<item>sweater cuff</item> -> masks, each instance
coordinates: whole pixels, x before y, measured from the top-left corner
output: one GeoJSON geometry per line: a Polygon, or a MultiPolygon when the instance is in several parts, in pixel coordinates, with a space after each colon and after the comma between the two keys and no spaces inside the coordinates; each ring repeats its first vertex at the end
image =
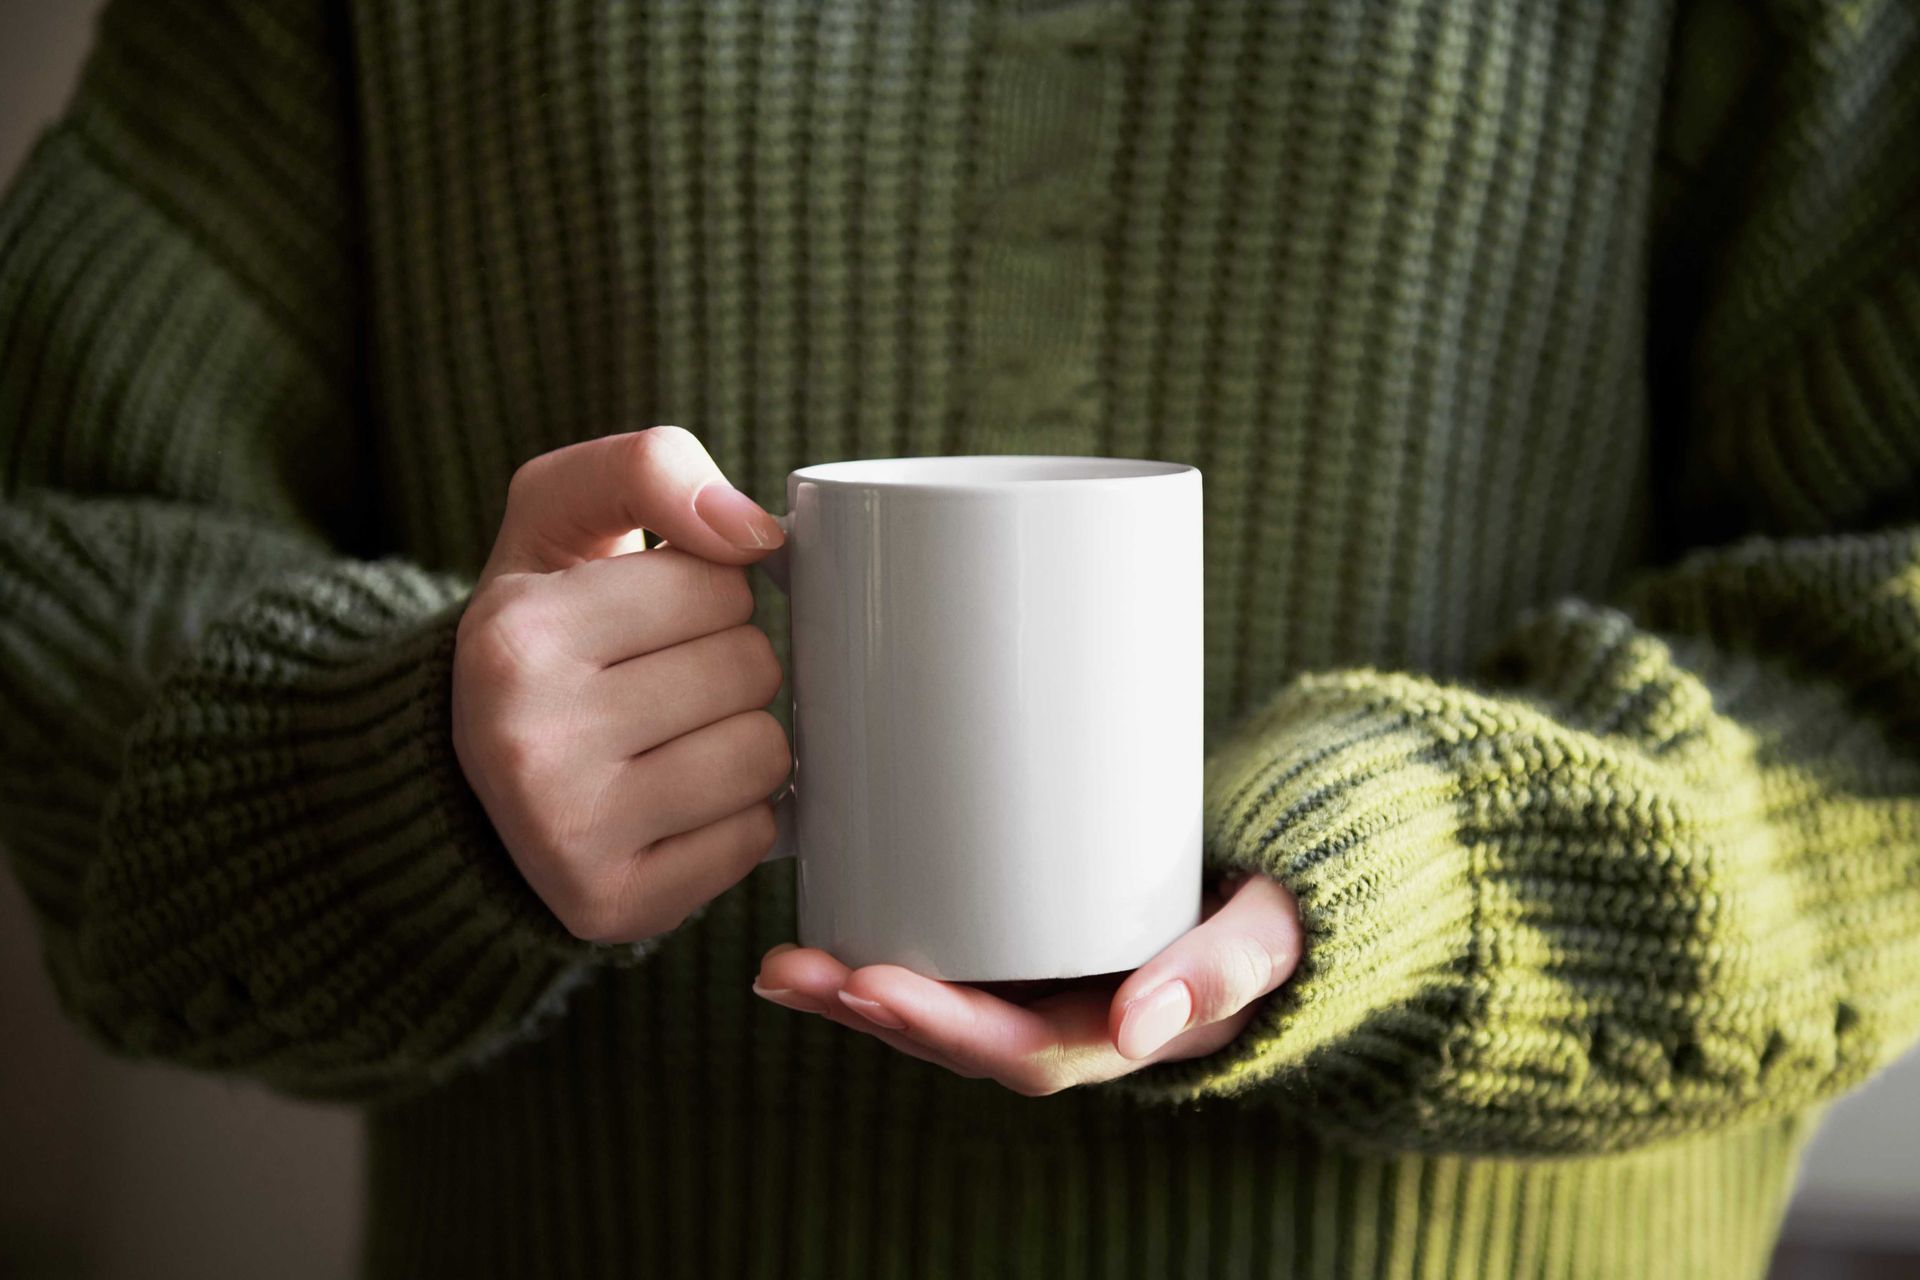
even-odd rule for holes
{"type": "Polygon", "coordinates": [[[1205,863],[1210,876],[1254,870],[1286,884],[1297,899],[1304,933],[1301,963],[1234,1041],[1205,1057],[1157,1063],[1112,1082],[1110,1087],[1145,1101],[1176,1104],[1263,1089],[1263,1095],[1292,1098],[1326,1118],[1366,1114],[1410,1097],[1420,1079],[1440,1066],[1460,1016],[1474,954],[1474,902],[1469,851],[1458,838],[1463,797],[1461,775],[1445,761],[1461,727],[1449,720],[1446,692],[1427,682],[1368,671],[1306,678],[1289,687],[1222,745],[1208,760],[1205,813],[1205,863]]]}
{"type": "Polygon", "coordinates": [[[465,585],[403,565],[354,563],[281,579],[204,637],[189,662],[167,678],[132,737],[121,784],[106,815],[106,846],[86,885],[91,908],[82,942],[92,999],[130,1006],[106,1011],[143,1027],[132,1039],[154,1054],[265,1034],[297,1056],[327,1045],[327,1076],[303,1060],[284,1083],[348,1093],[352,1076],[431,1068],[524,1037],[556,1013],[585,963],[637,960],[646,945],[607,946],[575,940],[524,881],[465,779],[451,746],[451,663],[465,585]]]}

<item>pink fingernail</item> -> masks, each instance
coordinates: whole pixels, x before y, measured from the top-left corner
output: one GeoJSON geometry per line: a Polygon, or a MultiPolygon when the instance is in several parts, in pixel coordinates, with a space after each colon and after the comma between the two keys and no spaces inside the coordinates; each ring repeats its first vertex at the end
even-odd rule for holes
{"type": "Polygon", "coordinates": [[[1116,1046],[1123,1056],[1136,1060],[1152,1054],[1185,1029],[1192,1014],[1191,992],[1183,980],[1173,979],[1127,1002],[1116,1046]]]}
{"type": "Polygon", "coordinates": [[[816,1013],[822,1011],[815,1002],[792,989],[782,988],[766,988],[761,986],[756,978],[752,983],[752,989],[755,994],[773,1003],[798,1011],[816,1013]]]}
{"type": "Polygon", "coordinates": [[[718,535],[746,552],[777,547],[784,541],[784,534],[776,521],[748,496],[724,480],[713,480],[702,485],[692,498],[695,511],[718,535]]]}
{"type": "Polygon", "coordinates": [[[843,1003],[872,1022],[889,1029],[900,1030],[906,1028],[906,1023],[882,1004],[876,1001],[856,996],[843,989],[838,994],[843,1003]]]}

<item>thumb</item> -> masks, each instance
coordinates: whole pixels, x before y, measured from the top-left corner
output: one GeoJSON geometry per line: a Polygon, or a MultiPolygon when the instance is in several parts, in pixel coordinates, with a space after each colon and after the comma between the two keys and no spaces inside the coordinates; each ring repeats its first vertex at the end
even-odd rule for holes
{"type": "Polygon", "coordinates": [[[615,553],[622,539],[643,527],[695,556],[726,564],[750,564],[781,544],[785,536],[771,516],[744,494],[733,488],[696,437],[679,426],[664,425],[581,442],[532,458],[516,471],[508,487],[506,511],[482,581],[503,573],[552,571],[615,553]]]}
{"type": "Polygon", "coordinates": [[[1301,955],[1302,933],[1296,902],[1289,890],[1265,874],[1253,874],[1237,885],[1225,905],[1129,976],[1116,991],[1109,1012],[1109,1032],[1119,1053],[1131,1059],[1145,1058],[1183,1031],[1224,1021],[1281,985],[1292,973],[1301,955]]]}

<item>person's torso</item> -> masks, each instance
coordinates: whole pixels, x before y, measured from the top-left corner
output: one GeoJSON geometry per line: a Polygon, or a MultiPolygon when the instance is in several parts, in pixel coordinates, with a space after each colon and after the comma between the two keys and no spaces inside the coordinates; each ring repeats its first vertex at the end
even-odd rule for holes
{"type": "MultiPolygon", "coordinates": [[[[1297,671],[1353,663],[1459,674],[1529,604],[1608,589],[1640,557],[1647,533],[1646,238],[1668,19],[1664,5],[1491,5],[1486,13],[1410,4],[614,4],[357,4],[353,22],[385,497],[405,550],[435,566],[471,571],[486,555],[514,465],[567,441],[671,421],[694,431],[734,482],[777,512],[793,467],[858,456],[1023,452],[1153,457],[1193,463],[1205,474],[1206,726],[1214,738],[1297,671]]],[[[1205,1236],[1180,1207],[1236,1183],[1219,1230],[1345,1212],[1348,1178],[1400,1178],[1411,1166],[1307,1161],[1302,1136],[1263,1110],[1195,1123],[1133,1113],[1085,1090],[1034,1100],[943,1072],[834,1025],[767,1006],[746,990],[761,953],[793,931],[792,869],[763,866],[633,970],[598,975],[551,1036],[376,1119],[376,1253],[426,1248],[431,1204],[461,1204],[464,1184],[409,1188],[421,1171],[555,1187],[553,1238],[647,1239],[678,1257],[760,1255],[723,1223],[781,1219],[810,1250],[794,1273],[855,1274],[851,1250],[909,1247],[908,1218],[937,1203],[953,1234],[912,1246],[990,1256],[1006,1239],[967,1240],[976,1210],[1044,1234],[1032,1196],[1131,1233],[1112,1246],[1076,1236],[1047,1248],[1178,1261],[1205,1236]]],[[[762,581],[758,619],[787,660],[785,602],[762,581]]]]}
{"type": "MultiPolygon", "coordinates": [[[[1638,551],[1645,511],[1644,255],[1667,18],[1659,6],[1517,6],[1484,20],[1410,6],[1099,3],[1041,5],[359,5],[354,34],[370,242],[377,409],[388,428],[388,496],[408,552],[467,569],[485,557],[512,467],[540,451],[592,435],[673,421],[695,432],[734,481],[776,512],[794,466],[859,456],[1018,451],[1159,457],[1197,464],[1206,479],[1207,724],[1214,733],[1297,670],[1358,662],[1457,673],[1527,604],[1606,588],[1638,551]]],[[[780,602],[768,598],[762,618],[781,640],[780,602]]]]}

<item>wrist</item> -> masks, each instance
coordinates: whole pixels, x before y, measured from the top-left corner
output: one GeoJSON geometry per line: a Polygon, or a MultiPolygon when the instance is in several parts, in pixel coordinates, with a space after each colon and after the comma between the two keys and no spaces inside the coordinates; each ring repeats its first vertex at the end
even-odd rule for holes
{"type": "Polygon", "coordinates": [[[1451,757],[1463,738],[1456,695],[1428,681],[1366,672],[1301,679],[1228,737],[1208,760],[1204,858],[1210,874],[1226,881],[1250,873],[1269,875],[1293,892],[1304,938],[1300,964],[1233,1042],[1207,1057],[1155,1064],[1115,1083],[1121,1090],[1163,1102],[1238,1095],[1263,1087],[1312,1099],[1319,1107],[1356,1115],[1391,1106],[1408,1079],[1438,1067],[1433,1053],[1418,1061],[1407,1056],[1408,1043],[1443,1044],[1434,1034],[1396,1039],[1393,1029],[1407,1021],[1429,1023],[1463,998],[1474,955],[1475,903],[1470,851],[1462,836],[1462,815],[1469,801],[1451,757]]]}

